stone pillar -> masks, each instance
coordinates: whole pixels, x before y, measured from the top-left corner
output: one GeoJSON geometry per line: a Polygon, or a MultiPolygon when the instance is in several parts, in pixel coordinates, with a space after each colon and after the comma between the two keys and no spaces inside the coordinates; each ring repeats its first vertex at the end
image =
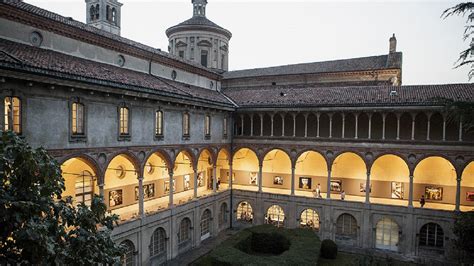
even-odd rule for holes
{"type": "Polygon", "coordinates": [[[286,115],[284,114],[279,115],[281,116],[282,120],[282,133],[281,137],[282,135],[284,138],[285,134],[285,117],[286,115]]]}
{"type": "Polygon", "coordinates": [[[275,136],[274,135],[274,114],[271,114],[271,137],[275,136]]]}
{"type": "Polygon", "coordinates": [[[294,113],[292,114],[293,120],[293,137],[296,137],[296,114],[294,113]]]}
{"type": "Polygon", "coordinates": [[[412,114],[412,129],[411,136],[411,140],[415,140],[415,126],[416,122],[415,120],[416,118],[416,114],[412,114]]]}
{"type": "Polygon", "coordinates": [[[308,120],[308,114],[306,114],[304,115],[305,119],[305,131],[304,135],[305,139],[307,137],[308,127],[308,123],[307,118],[308,120]]]}
{"type": "Polygon", "coordinates": [[[263,120],[264,116],[263,114],[259,114],[260,118],[260,136],[263,136],[263,120]]]}
{"type": "Polygon", "coordinates": [[[414,178],[413,173],[410,173],[409,180],[409,192],[408,207],[413,207],[413,182],[414,184],[413,180],[414,178]]]}
{"type": "MultiPolygon", "coordinates": [[[[229,188],[232,189],[233,187],[233,166],[232,161],[229,165],[229,188]]],[[[232,209],[232,206],[229,207],[232,209]]]]}
{"type": "Polygon", "coordinates": [[[142,220],[145,216],[144,207],[144,198],[143,181],[143,176],[138,176],[138,187],[139,207],[139,218],[140,216],[142,220]]]}
{"type": "Polygon", "coordinates": [[[358,118],[359,114],[357,112],[355,115],[354,113],[355,119],[355,139],[358,139],[358,118]]]}
{"type": "Polygon", "coordinates": [[[245,135],[244,134],[244,119],[243,115],[240,116],[241,120],[241,136],[245,135]]]}
{"type": "Polygon", "coordinates": [[[292,167],[291,174],[291,194],[292,196],[295,195],[295,167],[292,167]]]}
{"type": "Polygon", "coordinates": [[[321,137],[320,136],[320,113],[318,113],[316,114],[317,120],[317,138],[321,137]]]}
{"type": "Polygon", "coordinates": [[[369,119],[368,124],[368,139],[371,139],[371,126],[372,122],[371,124],[372,113],[368,113],[368,121],[369,119]]]}
{"type": "Polygon", "coordinates": [[[213,166],[213,179],[212,177],[213,183],[213,192],[216,193],[217,189],[217,168],[215,164],[213,166]]]}
{"type": "Polygon", "coordinates": [[[263,164],[259,164],[259,165],[258,182],[257,180],[258,184],[258,192],[260,192],[261,194],[262,190],[262,178],[263,164]]]}
{"type": "Polygon", "coordinates": [[[443,127],[442,140],[445,141],[446,141],[446,115],[443,115],[443,127]]]}
{"type": "Polygon", "coordinates": [[[198,173],[197,169],[193,169],[194,173],[194,186],[193,188],[194,192],[194,196],[193,194],[194,199],[197,199],[198,195],[198,173]]]}
{"type": "Polygon", "coordinates": [[[341,136],[344,140],[345,136],[345,113],[342,113],[342,132],[341,136]]]}
{"type": "Polygon", "coordinates": [[[427,133],[426,140],[428,140],[429,142],[430,138],[430,125],[432,113],[428,113],[427,116],[427,133]]]}
{"type": "Polygon", "coordinates": [[[104,188],[105,184],[100,184],[98,185],[99,187],[99,195],[105,200],[104,192],[104,188]]]}
{"type": "Polygon", "coordinates": [[[254,118],[252,113],[251,115],[250,113],[250,119],[251,117],[250,122],[251,122],[250,129],[250,136],[253,136],[254,131],[253,128],[253,121],[254,123],[253,118],[254,118]]]}
{"type": "Polygon", "coordinates": [[[328,170],[327,188],[327,194],[326,198],[329,199],[330,199],[331,183],[331,170],[328,170]]]}
{"type": "Polygon", "coordinates": [[[399,140],[400,138],[400,122],[401,114],[397,113],[397,135],[396,139],[399,140]]]}
{"type": "Polygon", "coordinates": [[[461,173],[460,173],[456,175],[458,176],[457,177],[456,182],[457,180],[456,189],[456,198],[455,207],[455,211],[460,211],[460,207],[461,191],[461,181],[462,181],[461,177],[461,173]]]}
{"type": "Polygon", "coordinates": [[[173,208],[174,205],[173,200],[173,196],[174,192],[173,187],[173,174],[174,174],[172,170],[169,170],[169,187],[170,185],[169,192],[169,208],[173,208]]]}
{"type": "Polygon", "coordinates": [[[332,138],[332,120],[333,114],[331,113],[329,113],[329,138],[332,138]]]}
{"type": "Polygon", "coordinates": [[[383,113],[382,116],[382,123],[383,121],[382,130],[382,140],[385,140],[385,136],[386,124],[386,113],[383,113]]]}
{"type": "Polygon", "coordinates": [[[463,128],[462,117],[460,118],[459,127],[459,141],[462,141],[462,130],[463,128]]]}
{"type": "Polygon", "coordinates": [[[370,176],[370,171],[367,171],[366,186],[365,198],[365,202],[366,204],[370,203],[370,180],[371,174],[370,176]]]}

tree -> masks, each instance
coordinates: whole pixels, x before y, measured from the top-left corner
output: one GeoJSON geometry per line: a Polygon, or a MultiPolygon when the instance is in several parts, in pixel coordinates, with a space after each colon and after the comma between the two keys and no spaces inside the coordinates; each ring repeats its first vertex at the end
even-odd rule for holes
{"type": "MultiPolygon", "coordinates": [[[[455,6],[445,10],[442,14],[442,17],[445,18],[455,15],[460,15],[465,16],[467,13],[467,19],[465,28],[463,36],[463,39],[466,40],[472,37],[474,33],[474,2],[467,2],[465,3],[461,3],[455,6]]],[[[456,68],[467,65],[470,66],[471,69],[468,74],[469,80],[474,76],[474,61],[472,58],[474,55],[474,38],[469,47],[461,52],[458,60],[456,63],[456,68]]]]}
{"type": "Polygon", "coordinates": [[[459,213],[454,224],[454,228],[453,231],[457,238],[455,241],[456,246],[459,250],[463,251],[468,256],[463,258],[467,262],[469,261],[474,262],[474,210],[469,212],[465,212],[459,213]]]}
{"type": "Polygon", "coordinates": [[[111,264],[117,262],[123,250],[120,246],[114,243],[111,238],[111,230],[118,219],[117,215],[106,215],[106,207],[101,197],[95,195],[90,208],[83,203],[75,207],[70,197],[62,199],[61,194],[65,188],[59,165],[43,148],[33,149],[22,139],[12,132],[1,132],[0,155],[0,265],[11,264],[71,264],[75,265],[104,263],[111,264]]]}

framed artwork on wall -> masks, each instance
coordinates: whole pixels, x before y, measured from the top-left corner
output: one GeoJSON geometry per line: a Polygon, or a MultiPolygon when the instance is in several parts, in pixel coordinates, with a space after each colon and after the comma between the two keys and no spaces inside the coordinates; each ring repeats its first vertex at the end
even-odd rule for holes
{"type": "Polygon", "coordinates": [[[391,198],[396,199],[403,199],[404,195],[404,185],[402,182],[398,182],[392,181],[391,184],[391,198]]]}
{"type": "Polygon", "coordinates": [[[185,175],[184,178],[184,189],[185,191],[190,189],[190,175],[185,175]]]}
{"type": "Polygon", "coordinates": [[[283,185],[283,177],[279,176],[274,176],[273,184],[276,185],[283,185]]]}
{"type": "Polygon", "coordinates": [[[256,172],[250,172],[249,177],[249,184],[254,185],[258,185],[258,176],[256,172]]]}
{"type": "MultiPolygon", "coordinates": [[[[164,191],[166,194],[170,192],[170,184],[169,180],[166,180],[164,183],[164,191]]],[[[173,179],[173,191],[176,191],[175,183],[175,179],[173,179]]]]}
{"type": "Polygon", "coordinates": [[[331,180],[330,183],[330,191],[333,192],[341,192],[342,190],[342,181],[340,180],[331,180]]]}
{"type": "Polygon", "coordinates": [[[430,186],[426,186],[425,189],[425,196],[426,200],[434,200],[441,201],[443,196],[443,188],[441,187],[430,186]]]}
{"type": "Polygon", "coordinates": [[[197,181],[198,185],[198,187],[203,187],[204,185],[204,177],[203,172],[199,172],[201,173],[198,173],[197,181]]]}
{"type": "Polygon", "coordinates": [[[109,191],[109,206],[111,207],[118,206],[123,204],[123,192],[120,188],[120,190],[115,190],[109,191]]]}
{"type": "MultiPolygon", "coordinates": [[[[235,182],[235,172],[233,172],[232,177],[232,182],[235,182]]],[[[226,172],[227,180],[229,180],[229,172],[226,172]]]]}
{"type": "Polygon", "coordinates": [[[466,201],[474,201],[474,192],[466,192],[466,201]]]}
{"type": "MultiPolygon", "coordinates": [[[[366,190],[366,182],[362,182],[361,184],[360,182],[360,192],[364,192],[365,194],[366,190]]],[[[371,193],[372,184],[370,184],[370,188],[369,193],[371,193]]]]}
{"type": "Polygon", "coordinates": [[[302,189],[311,189],[312,185],[312,179],[308,177],[300,177],[299,180],[299,188],[302,189]]]}
{"type": "MultiPolygon", "coordinates": [[[[154,184],[145,184],[147,185],[143,185],[144,195],[144,199],[151,198],[152,198],[156,195],[155,194],[154,184]]],[[[135,200],[138,201],[139,199],[139,189],[137,185],[135,188],[135,200]]]]}

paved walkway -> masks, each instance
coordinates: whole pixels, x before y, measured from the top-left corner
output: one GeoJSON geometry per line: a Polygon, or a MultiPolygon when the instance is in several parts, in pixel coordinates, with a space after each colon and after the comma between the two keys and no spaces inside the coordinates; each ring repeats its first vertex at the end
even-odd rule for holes
{"type": "Polygon", "coordinates": [[[241,229],[234,228],[236,229],[227,229],[219,233],[218,237],[214,237],[203,241],[199,247],[191,250],[180,255],[173,260],[169,261],[167,265],[174,266],[180,266],[189,265],[196,260],[210,252],[221,243],[233,235],[237,233],[241,229]]]}

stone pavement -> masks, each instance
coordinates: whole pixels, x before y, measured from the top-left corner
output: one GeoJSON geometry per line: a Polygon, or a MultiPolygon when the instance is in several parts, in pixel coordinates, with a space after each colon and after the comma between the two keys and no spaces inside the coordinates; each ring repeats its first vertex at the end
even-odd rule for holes
{"type": "Polygon", "coordinates": [[[231,229],[227,229],[219,233],[217,237],[210,238],[201,242],[201,247],[193,249],[180,255],[176,258],[170,261],[169,261],[167,265],[174,266],[180,266],[189,265],[196,260],[201,257],[212,251],[214,248],[227,239],[238,232],[239,232],[240,228],[235,228],[231,229]]]}

